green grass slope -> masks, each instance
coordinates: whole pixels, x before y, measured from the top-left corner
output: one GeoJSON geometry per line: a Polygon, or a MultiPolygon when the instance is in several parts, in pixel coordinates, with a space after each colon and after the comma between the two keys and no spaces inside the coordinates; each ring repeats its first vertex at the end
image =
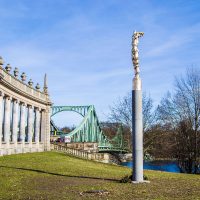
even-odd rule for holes
{"type": "Polygon", "coordinates": [[[192,199],[200,199],[200,176],[198,175],[177,174],[152,171],[145,171],[145,173],[151,182],[150,184],[142,184],[120,183],[119,180],[126,175],[131,175],[131,170],[125,167],[105,164],[80,159],[68,156],[62,153],[52,152],[45,152],[43,153],[38,153],[15,155],[0,157],[0,199],[4,200],[9,199],[17,200],[18,199],[41,199],[50,199],[54,200],[61,199],[70,199],[74,200],[83,199],[113,199],[117,200],[140,199],[192,199]],[[109,192],[104,194],[94,193],[84,193],[89,190],[105,190],[109,192]]]}

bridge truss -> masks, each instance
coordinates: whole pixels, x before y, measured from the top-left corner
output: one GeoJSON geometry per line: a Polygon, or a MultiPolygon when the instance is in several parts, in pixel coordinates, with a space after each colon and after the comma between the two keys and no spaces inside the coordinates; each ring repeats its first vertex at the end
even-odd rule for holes
{"type": "Polygon", "coordinates": [[[52,108],[52,112],[51,117],[61,112],[71,111],[80,114],[83,118],[83,119],[79,126],[77,126],[74,130],[69,133],[65,133],[60,130],[59,129],[55,124],[51,118],[51,133],[56,134],[65,135],[71,138],[71,142],[97,142],[98,144],[99,151],[119,151],[124,152],[126,151],[124,145],[122,133],[122,127],[119,127],[119,128],[116,135],[113,139],[109,139],[103,132],[100,126],[100,125],[95,109],[93,105],[88,105],[90,106],[53,106],[52,108]]]}

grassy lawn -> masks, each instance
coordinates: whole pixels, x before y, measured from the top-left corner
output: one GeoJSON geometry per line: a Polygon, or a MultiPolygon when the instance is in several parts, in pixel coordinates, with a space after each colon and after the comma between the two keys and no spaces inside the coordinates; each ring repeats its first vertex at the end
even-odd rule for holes
{"type": "Polygon", "coordinates": [[[131,175],[131,170],[127,168],[113,165],[103,164],[71,157],[62,153],[52,152],[45,152],[43,153],[38,153],[15,155],[0,157],[0,199],[11,199],[15,200],[20,199],[51,199],[55,200],[60,199],[71,199],[75,200],[80,199],[113,199],[117,200],[138,199],[190,199],[200,199],[200,175],[192,175],[169,173],[150,171],[145,171],[145,174],[151,182],[150,184],[142,184],[120,183],[119,180],[126,175],[131,175]],[[91,190],[104,190],[108,191],[108,194],[83,193],[91,190]]]}

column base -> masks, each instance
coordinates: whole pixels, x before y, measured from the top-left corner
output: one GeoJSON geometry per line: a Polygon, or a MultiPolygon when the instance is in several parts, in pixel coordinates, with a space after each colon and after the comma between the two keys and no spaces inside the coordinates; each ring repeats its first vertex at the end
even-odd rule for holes
{"type": "Polygon", "coordinates": [[[136,184],[149,183],[150,183],[150,181],[144,180],[142,181],[133,181],[130,183],[136,184]]]}

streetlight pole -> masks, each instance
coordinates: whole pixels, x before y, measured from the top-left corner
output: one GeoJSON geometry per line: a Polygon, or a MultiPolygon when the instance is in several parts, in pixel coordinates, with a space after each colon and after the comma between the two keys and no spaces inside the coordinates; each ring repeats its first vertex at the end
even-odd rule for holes
{"type": "Polygon", "coordinates": [[[143,129],[142,108],[142,83],[139,72],[140,72],[139,65],[139,59],[138,48],[139,38],[143,36],[145,34],[142,32],[137,32],[135,31],[132,38],[132,60],[135,74],[133,79],[132,98],[132,139],[133,149],[132,153],[133,161],[133,166],[132,183],[139,183],[144,182],[143,175],[143,129]]]}

